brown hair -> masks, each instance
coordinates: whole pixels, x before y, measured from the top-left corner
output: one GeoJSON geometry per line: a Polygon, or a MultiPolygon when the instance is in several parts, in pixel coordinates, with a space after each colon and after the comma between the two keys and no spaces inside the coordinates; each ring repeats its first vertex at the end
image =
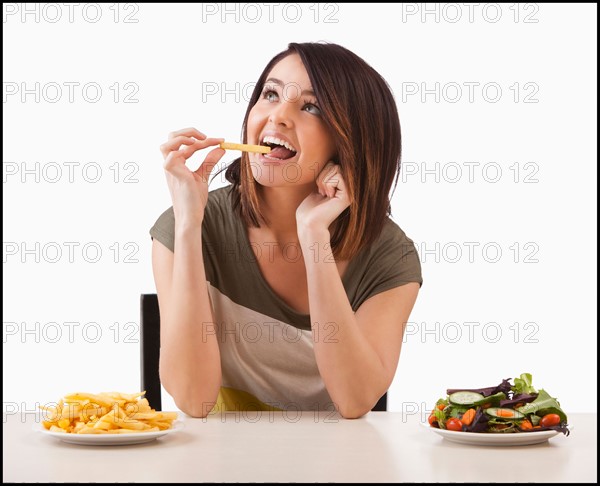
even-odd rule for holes
{"type": "MultiPolygon", "coordinates": [[[[352,203],[337,219],[332,229],[331,244],[335,257],[343,260],[352,258],[365,246],[371,244],[378,238],[391,211],[389,196],[393,184],[395,189],[400,171],[401,149],[401,132],[396,103],[389,87],[383,78],[361,58],[344,47],[329,43],[289,43],[288,49],[276,55],[268,64],[262,73],[253,91],[242,127],[243,143],[247,142],[247,123],[250,111],[259,99],[269,72],[281,60],[290,54],[298,54],[306,69],[324,121],[333,135],[336,147],[334,162],[340,165],[352,203]]],[[[241,158],[234,160],[226,170],[226,179],[233,184],[232,203],[246,224],[258,227],[265,221],[260,211],[257,189],[247,154],[243,153],[241,158]]]]}

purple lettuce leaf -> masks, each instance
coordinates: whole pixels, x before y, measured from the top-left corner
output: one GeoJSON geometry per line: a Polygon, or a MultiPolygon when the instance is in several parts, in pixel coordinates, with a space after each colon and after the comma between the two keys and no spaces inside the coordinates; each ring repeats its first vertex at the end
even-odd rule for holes
{"type": "Polygon", "coordinates": [[[566,436],[570,435],[570,430],[568,429],[568,425],[564,423],[562,423],[557,425],[551,426],[542,426],[539,428],[534,429],[520,430],[520,432],[527,433],[533,433],[550,430],[554,430],[562,433],[566,436]]]}
{"type": "Polygon", "coordinates": [[[570,430],[568,428],[567,424],[563,423],[556,425],[553,426],[543,427],[539,430],[555,430],[564,434],[567,436],[570,434],[570,430]]]}
{"type": "Polygon", "coordinates": [[[521,394],[516,394],[511,397],[513,398],[508,398],[499,402],[499,407],[505,407],[516,404],[521,403],[529,403],[535,400],[538,396],[538,394],[527,394],[523,393],[521,394]]]}
{"type": "Polygon", "coordinates": [[[482,394],[485,397],[495,394],[499,392],[504,392],[508,397],[512,386],[509,382],[510,378],[508,379],[504,379],[501,384],[494,387],[481,388],[477,389],[469,389],[461,388],[451,389],[447,389],[447,394],[449,395],[456,392],[462,391],[466,391],[478,393],[482,394]]]}

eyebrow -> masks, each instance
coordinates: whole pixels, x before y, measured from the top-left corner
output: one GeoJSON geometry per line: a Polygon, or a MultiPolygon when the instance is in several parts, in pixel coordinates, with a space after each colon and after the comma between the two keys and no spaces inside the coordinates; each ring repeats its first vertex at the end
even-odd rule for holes
{"type": "MultiPolygon", "coordinates": [[[[272,83],[282,88],[285,87],[286,82],[285,84],[282,80],[275,78],[270,78],[265,81],[265,85],[268,83],[272,83]]],[[[311,86],[310,88],[306,89],[301,92],[302,95],[310,95],[315,96],[315,94],[311,86]]],[[[296,84],[298,83],[293,83],[296,84]]]]}

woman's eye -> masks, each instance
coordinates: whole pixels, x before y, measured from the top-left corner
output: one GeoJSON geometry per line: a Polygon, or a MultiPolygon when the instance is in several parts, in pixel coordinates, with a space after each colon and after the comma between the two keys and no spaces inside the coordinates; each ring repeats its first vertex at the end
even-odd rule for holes
{"type": "Polygon", "coordinates": [[[275,91],[271,90],[266,90],[263,94],[263,98],[270,102],[273,102],[277,100],[277,94],[275,91]]]}
{"type": "Polygon", "coordinates": [[[306,103],[303,108],[306,111],[312,114],[318,115],[322,114],[321,113],[320,109],[314,104],[312,103],[306,103]]]}

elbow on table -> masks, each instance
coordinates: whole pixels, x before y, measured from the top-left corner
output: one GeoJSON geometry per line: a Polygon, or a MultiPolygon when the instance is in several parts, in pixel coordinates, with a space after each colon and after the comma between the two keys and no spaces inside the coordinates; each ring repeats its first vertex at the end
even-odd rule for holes
{"type": "Polygon", "coordinates": [[[343,418],[348,419],[356,419],[361,417],[367,414],[371,409],[370,407],[348,404],[349,405],[338,406],[338,412],[343,418]]]}
{"type": "Polygon", "coordinates": [[[348,412],[340,412],[340,413],[344,419],[356,419],[360,418],[368,413],[368,409],[367,411],[362,411],[356,412],[352,411],[348,412]]]}
{"type": "Polygon", "coordinates": [[[175,402],[178,408],[187,415],[193,418],[203,418],[207,417],[213,408],[217,400],[211,402],[191,403],[180,403],[176,400],[175,402]]]}
{"type": "Polygon", "coordinates": [[[365,396],[357,397],[354,400],[350,399],[338,402],[335,405],[338,412],[344,419],[357,419],[369,413],[377,403],[381,396],[379,393],[375,394],[376,398],[366,398],[365,396]]]}
{"type": "Polygon", "coordinates": [[[163,386],[173,399],[177,408],[187,415],[196,418],[205,418],[213,409],[217,401],[220,388],[220,383],[216,383],[208,389],[198,390],[194,393],[189,391],[188,386],[185,386],[186,391],[182,393],[182,390],[177,391],[169,386],[170,382],[163,382],[163,386]]]}
{"type": "Polygon", "coordinates": [[[192,396],[188,395],[184,396],[180,396],[172,395],[176,405],[185,414],[194,418],[206,418],[212,410],[217,402],[218,392],[217,393],[205,394],[202,396],[192,396]]]}

